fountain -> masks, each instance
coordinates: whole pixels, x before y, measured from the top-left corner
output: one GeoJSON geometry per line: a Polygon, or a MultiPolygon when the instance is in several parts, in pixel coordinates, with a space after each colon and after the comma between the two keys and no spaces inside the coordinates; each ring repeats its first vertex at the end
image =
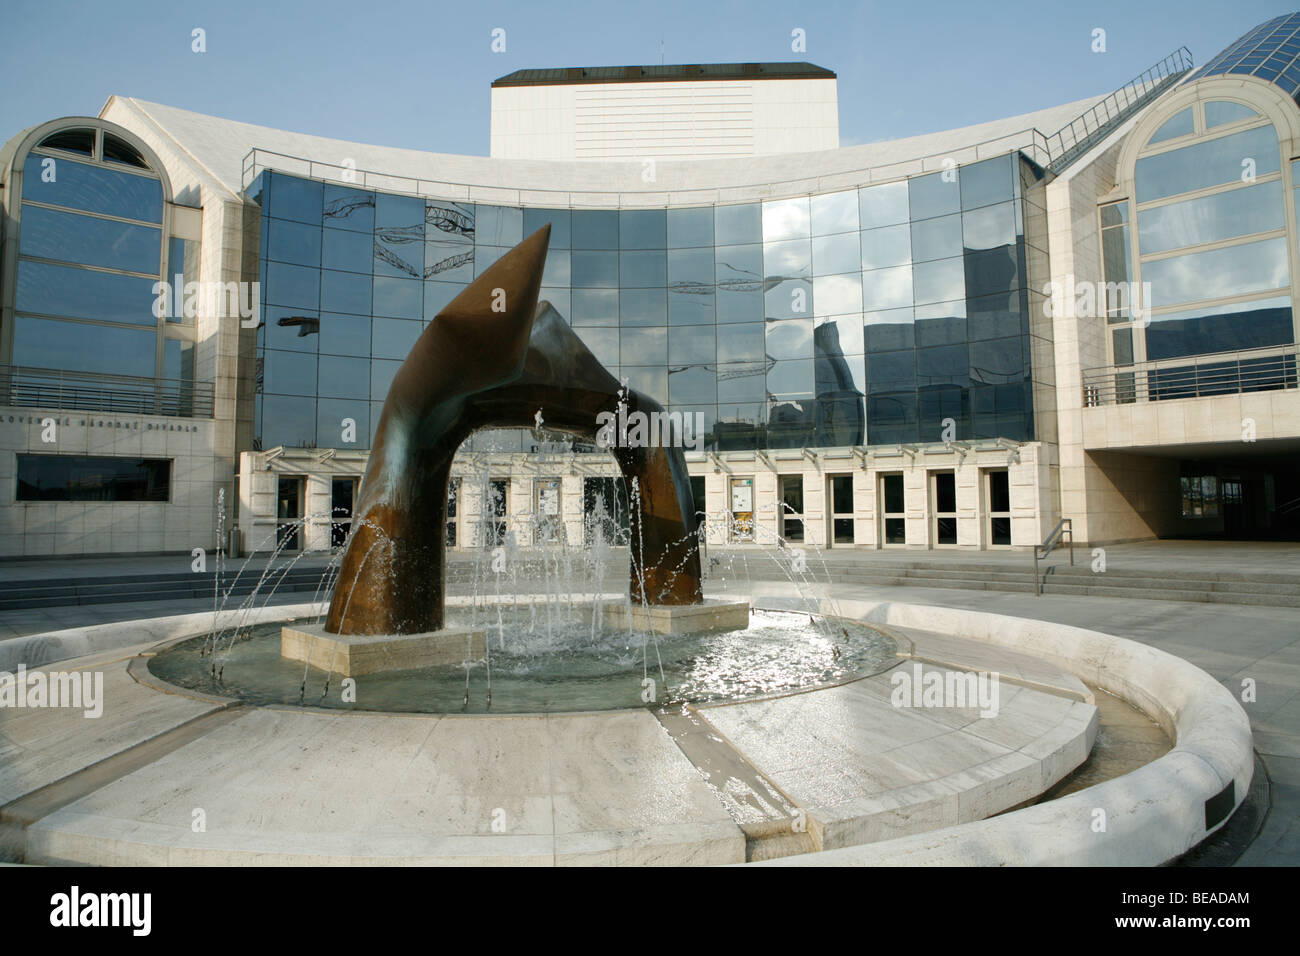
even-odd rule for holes
{"type": "MultiPolygon", "coordinates": [[[[554,308],[537,299],[551,230],[547,225],[523,241],[484,272],[434,318],[396,374],[381,414],[355,515],[325,624],[283,628],[281,652],[286,657],[349,676],[447,664],[486,653],[483,630],[445,626],[445,535],[447,491],[453,458],[463,441],[476,429],[546,423],[551,430],[595,440],[602,421],[625,421],[633,414],[660,416],[664,409],[648,396],[622,386],[597,360],[554,308]]],[[[629,602],[613,602],[605,609],[611,626],[642,627],[666,635],[746,626],[749,616],[749,601],[703,600],[696,517],[680,438],[669,424],[668,441],[617,441],[609,444],[631,494],[629,602]]]]}

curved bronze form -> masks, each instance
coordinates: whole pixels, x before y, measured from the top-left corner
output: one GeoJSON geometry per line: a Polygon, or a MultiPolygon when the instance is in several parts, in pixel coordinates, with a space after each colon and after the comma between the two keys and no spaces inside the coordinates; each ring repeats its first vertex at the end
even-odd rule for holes
{"type": "MultiPolygon", "coordinates": [[[[602,412],[616,413],[622,400],[628,413],[663,411],[651,398],[621,387],[549,304],[537,302],[551,227],[546,226],[511,250],[443,309],[424,331],[394,378],[378,426],[326,623],[328,632],[347,634],[401,634],[436,630],[444,625],[446,508],[451,464],[458,447],[477,428],[532,426],[539,408],[549,429],[595,439],[602,412]]],[[[655,445],[611,448],[630,491],[631,592],[635,601],[666,605],[695,604],[702,600],[695,511],[682,449],[655,445]]]]}

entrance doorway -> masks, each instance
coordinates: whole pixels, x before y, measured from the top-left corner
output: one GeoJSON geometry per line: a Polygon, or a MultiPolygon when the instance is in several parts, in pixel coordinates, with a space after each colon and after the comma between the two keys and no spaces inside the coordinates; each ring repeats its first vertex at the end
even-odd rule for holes
{"type": "Polygon", "coordinates": [[[301,528],[304,477],[300,476],[279,476],[277,487],[277,547],[285,551],[301,551],[301,528]]]}
{"type": "Polygon", "coordinates": [[[827,477],[827,500],[830,505],[829,512],[830,524],[828,542],[829,546],[844,545],[851,545],[855,544],[854,525],[854,507],[853,480],[851,475],[839,475],[827,477]]]}

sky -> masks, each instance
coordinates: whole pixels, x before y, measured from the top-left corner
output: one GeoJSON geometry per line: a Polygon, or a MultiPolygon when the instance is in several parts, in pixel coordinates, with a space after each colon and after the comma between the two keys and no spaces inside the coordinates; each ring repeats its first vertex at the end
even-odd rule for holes
{"type": "Polygon", "coordinates": [[[751,0],[486,2],[405,2],[142,0],[8,0],[0,45],[0,142],[39,122],[66,115],[97,115],[110,94],[125,95],[243,121],[345,140],[450,153],[488,155],[491,80],[519,69],[574,66],[806,60],[837,72],[842,146],[946,130],[1109,93],[1182,45],[1199,65],[1258,23],[1296,7],[1260,0],[1099,0],[1090,3],[921,0],[886,3],[751,0]],[[792,30],[805,33],[806,51],[792,51],[792,30]],[[504,30],[505,51],[493,52],[493,30],[504,30]],[[194,30],[202,30],[205,50],[195,53],[194,30]],[[1098,29],[1104,31],[1104,52],[1094,51],[1098,29]]]}

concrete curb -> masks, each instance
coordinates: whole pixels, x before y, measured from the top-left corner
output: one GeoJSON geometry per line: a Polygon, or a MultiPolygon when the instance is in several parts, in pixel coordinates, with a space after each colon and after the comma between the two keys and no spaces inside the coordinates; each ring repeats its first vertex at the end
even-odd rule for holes
{"type": "Polygon", "coordinates": [[[1254,769],[1253,740],[1247,715],[1230,692],[1207,673],[1180,658],[1139,643],[1082,628],[981,612],[889,602],[823,601],[821,610],[876,623],[944,632],[1038,656],[1128,701],[1156,719],[1175,742],[1174,749],[1158,760],[1129,774],[1061,798],[991,818],[908,837],[750,865],[828,865],[1151,866],[1163,864],[1185,853],[1223,825],[1247,795],[1254,769]]]}

